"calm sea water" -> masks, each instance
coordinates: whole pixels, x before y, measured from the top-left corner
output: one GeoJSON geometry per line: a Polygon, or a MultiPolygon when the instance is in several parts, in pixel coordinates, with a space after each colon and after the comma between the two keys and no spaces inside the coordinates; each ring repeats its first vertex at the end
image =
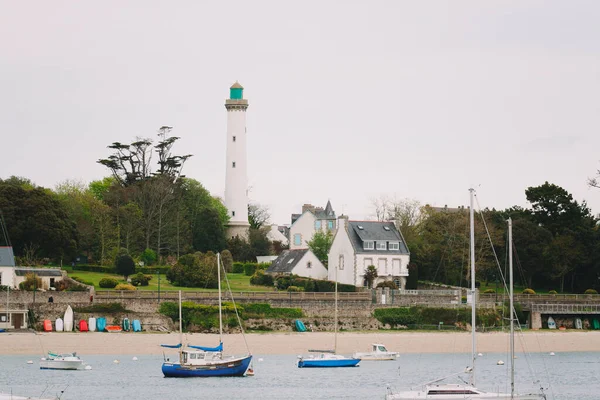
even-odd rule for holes
{"type": "MultiPolygon", "coordinates": [[[[397,390],[454,373],[469,364],[469,354],[408,354],[395,361],[362,362],[359,368],[327,369],[298,369],[295,365],[295,356],[254,356],[255,376],[242,378],[194,378],[188,379],[164,378],[161,372],[162,356],[139,356],[139,361],[133,361],[132,356],[81,356],[94,369],[86,371],[61,371],[39,370],[38,359],[31,356],[0,356],[0,392],[12,392],[19,395],[39,396],[45,390],[45,395],[54,395],[65,389],[62,400],[167,399],[332,399],[383,399],[388,384],[397,390]],[[34,360],[34,365],[27,365],[26,360],[34,360]],[[113,363],[118,358],[120,363],[113,363]]],[[[538,374],[537,378],[547,387],[548,398],[558,400],[585,400],[600,399],[600,352],[590,353],[558,353],[552,357],[547,354],[531,354],[527,359],[521,355],[517,360],[517,386],[520,392],[536,388],[530,377],[530,370],[538,374]]],[[[498,360],[507,360],[506,354],[486,354],[477,361],[477,386],[483,389],[508,391],[509,366],[496,366],[498,360]]],[[[459,382],[451,379],[447,382],[459,382]]]]}

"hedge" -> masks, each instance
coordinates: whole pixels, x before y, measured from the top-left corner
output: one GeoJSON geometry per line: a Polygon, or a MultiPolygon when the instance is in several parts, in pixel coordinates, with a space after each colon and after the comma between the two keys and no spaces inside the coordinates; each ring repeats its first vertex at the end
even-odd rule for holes
{"type": "Polygon", "coordinates": [[[246,264],[239,262],[234,262],[232,272],[235,273],[244,273],[244,265],[246,264]]]}
{"type": "Polygon", "coordinates": [[[102,278],[99,282],[99,287],[102,288],[107,288],[111,289],[116,287],[117,286],[119,282],[116,279],[112,278],[102,278]]]}
{"type": "MultiPolygon", "coordinates": [[[[73,267],[73,272],[80,271],[116,274],[115,266],[105,266],[82,264],[78,264],[73,267]]],[[[141,273],[151,275],[156,274],[158,270],[161,274],[165,274],[172,267],[168,266],[157,266],[147,267],[135,266],[135,273],[141,273]]]]}
{"type": "Polygon", "coordinates": [[[256,272],[257,268],[257,264],[255,263],[245,263],[244,266],[244,274],[247,276],[251,276],[256,272]]]}
{"type": "MultiPolygon", "coordinates": [[[[384,324],[388,324],[393,327],[412,325],[416,324],[433,325],[437,325],[441,322],[445,325],[452,325],[460,324],[465,326],[471,323],[471,310],[467,308],[458,309],[450,308],[407,307],[401,308],[379,308],[374,310],[373,316],[384,324]]],[[[502,325],[502,309],[481,309],[477,311],[477,324],[489,327],[498,326],[502,325]]]]}
{"type": "MultiPolygon", "coordinates": [[[[275,279],[275,284],[278,290],[287,290],[289,286],[293,286],[301,288],[306,292],[335,292],[335,282],[324,280],[316,280],[309,278],[299,277],[295,275],[283,275],[285,276],[280,276],[275,279]]],[[[356,287],[352,285],[342,284],[338,284],[338,292],[356,292],[356,287]]]]}

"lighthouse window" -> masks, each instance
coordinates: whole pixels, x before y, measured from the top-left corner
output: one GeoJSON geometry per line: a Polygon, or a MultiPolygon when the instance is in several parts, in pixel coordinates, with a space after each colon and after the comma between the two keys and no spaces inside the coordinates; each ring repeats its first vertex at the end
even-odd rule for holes
{"type": "Polygon", "coordinates": [[[236,142],[236,136],[233,136],[233,142],[236,142]]]}
{"type": "Polygon", "coordinates": [[[235,216],[235,211],[232,211],[232,216],[235,216]]]}
{"type": "Polygon", "coordinates": [[[236,166],[236,162],[232,162],[232,167],[235,168],[236,166]]]}

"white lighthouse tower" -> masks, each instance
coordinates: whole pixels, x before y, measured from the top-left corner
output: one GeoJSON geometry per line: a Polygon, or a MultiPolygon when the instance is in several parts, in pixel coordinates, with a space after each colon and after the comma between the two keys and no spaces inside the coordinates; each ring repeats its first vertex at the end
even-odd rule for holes
{"type": "Polygon", "coordinates": [[[230,87],[230,98],[226,100],[225,106],[227,110],[227,130],[226,165],[225,205],[229,211],[230,219],[228,227],[228,237],[240,236],[247,239],[249,227],[248,216],[247,168],[246,145],[246,111],[248,107],[248,101],[243,98],[243,88],[237,81],[230,87]]]}

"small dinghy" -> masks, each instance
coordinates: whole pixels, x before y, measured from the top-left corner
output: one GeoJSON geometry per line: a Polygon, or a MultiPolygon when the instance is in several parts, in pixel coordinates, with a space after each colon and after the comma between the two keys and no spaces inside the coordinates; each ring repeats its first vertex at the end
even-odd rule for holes
{"type": "Polygon", "coordinates": [[[88,327],[90,332],[95,332],[96,330],[96,318],[92,317],[91,316],[88,320],[88,327]]]}
{"type": "Polygon", "coordinates": [[[109,332],[113,333],[118,332],[122,332],[122,328],[120,326],[116,325],[111,325],[106,327],[106,331],[109,332]]]}
{"type": "Polygon", "coordinates": [[[70,305],[69,305],[66,310],[64,316],[64,330],[65,332],[69,332],[73,331],[74,325],[74,318],[73,311],[70,305]]]}
{"type": "Polygon", "coordinates": [[[548,316],[548,329],[555,329],[557,328],[555,320],[550,316],[549,318],[548,316]]]}
{"type": "Polygon", "coordinates": [[[130,329],[130,322],[128,318],[126,317],[125,317],[122,322],[122,330],[126,332],[128,332],[130,329]]]}
{"type": "Polygon", "coordinates": [[[102,332],[104,332],[106,329],[106,318],[102,317],[101,317],[97,319],[96,324],[97,331],[102,332]]]}
{"type": "Polygon", "coordinates": [[[64,331],[64,324],[62,318],[57,318],[55,322],[55,329],[57,332],[61,332],[64,331]]]}
{"type": "Polygon", "coordinates": [[[581,318],[576,318],[575,321],[575,328],[578,329],[582,329],[583,327],[581,318]]]}
{"type": "Polygon", "coordinates": [[[83,320],[80,320],[79,323],[79,331],[82,332],[87,332],[89,331],[87,321],[83,320]]]}
{"type": "Polygon", "coordinates": [[[51,320],[44,320],[43,323],[43,330],[46,332],[51,332],[52,330],[52,324],[51,320]]]}
{"type": "Polygon", "coordinates": [[[133,320],[132,327],[134,332],[141,332],[141,324],[139,320],[133,320]]]}

